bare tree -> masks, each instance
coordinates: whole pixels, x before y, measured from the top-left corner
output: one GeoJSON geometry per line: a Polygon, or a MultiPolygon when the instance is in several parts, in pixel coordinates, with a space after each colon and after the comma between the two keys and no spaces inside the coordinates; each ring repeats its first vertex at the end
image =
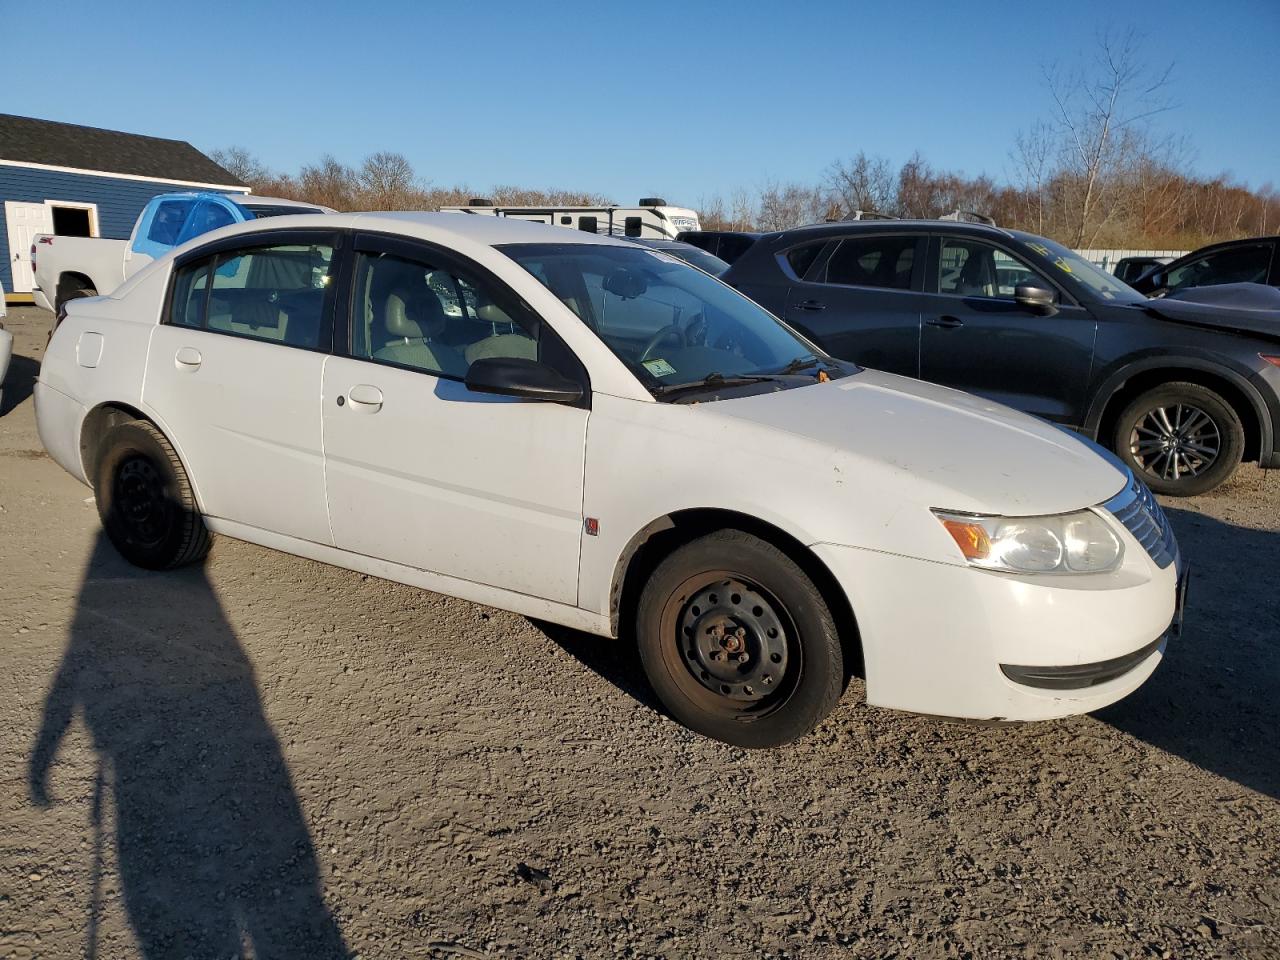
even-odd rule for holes
{"type": "Polygon", "coordinates": [[[311,202],[332,207],[339,210],[351,210],[358,206],[356,202],[360,185],[358,173],[327,153],[316,164],[303,166],[298,177],[298,185],[304,197],[311,202]]]}
{"type": "Polygon", "coordinates": [[[358,175],[360,191],[360,205],[368,209],[391,210],[410,208],[416,190],[416,178],[412,165],[402,154],[390,152],[376,152],[365,159],[358,175]]]}
{"type": "Polygon", "coordinates": [[[211,159],[241,182],[256,188],[258,184],[268,181],[272,176],[264,164],[242,146],[232,146],[213,150],[209,154],[211,159]]]}
{"type": "Polygon", "coordinates": [[[768,181],[760,190],[757,212],[753,218],[758,229],[766,231],[783,230],[820,220],[825,213],[826,205],[820,189],[797,183],[780,184],[768,181]]]}
{"type": "Polygon", "coordinates": [[[846,217],[859,210],[888,213],[896,209],[897,201],[895,179],[888,162],[884,157],[868,155],[860,150],[853,158],[833,163],[824,174],[823,183],[831,220],[846,217]]]}
{"type": "Polygon", "coordinates": [[[1071,244],[1077,247],[1091,244],[1122,198],[1108,190],[1122,184],[1121,172],[1152,146],[1148,121],[1172,107],[1166,95],[1173,64],[1160,69],[1149,68],[1141,59],[1141,37],[1132,29],[1120,35],[1104,34],[1098,38],[1099,48],[1094,63],[1086,70],[1064,72],[1058,68],[1047,70],[1044,77],[1053,103],[1053,127],[1058,139],[1059,181],[1071,244]]]}

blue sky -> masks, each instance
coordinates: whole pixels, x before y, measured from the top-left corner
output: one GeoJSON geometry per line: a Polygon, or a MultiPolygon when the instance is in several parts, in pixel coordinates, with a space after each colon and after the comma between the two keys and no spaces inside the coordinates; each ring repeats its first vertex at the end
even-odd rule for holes
{"type": "Polygon", "coordinates": [[[421,176],[439,184],[559,186],[597,191],[624,203],[652,193],[683,204],[771,180],[815,181],[833,160],[863,150],[900,162],[918,148],[934,166],[1005,177],[1016,133],[1049,110],[1040,67],[1056,60],[1068,65],[1093,52],[1099,29],[1135,25],[1146,32],[1145,52],[1153,65],[1176,62],[1171,94],[1178,107],[1159,118],[1162,129],[1187,136],[1200,173],[1228,172],[1253,186],[1280,180],[1280,0],[1230,0],[1136,4],[1121,2],[752,2],[429,3],[404,0],[182,3],[0,0],[0,24],[11,69],[2,111],[187,140],[204,149],[241,144],[274,169],[292,171],[328,152],[353,165],[376,149],[403,152],[421,176]],[[22,67],[20,38],[41,38],[22,67]]]}

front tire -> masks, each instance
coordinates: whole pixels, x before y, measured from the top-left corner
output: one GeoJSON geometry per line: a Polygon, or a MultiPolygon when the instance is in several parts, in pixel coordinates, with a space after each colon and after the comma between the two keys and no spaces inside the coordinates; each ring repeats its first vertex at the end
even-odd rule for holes
{"type": "Polygon", "coordinates": [[[839,635],[827,604],[812,581],[786,553],[756,536],[737,530],[718,530],[678,548],[658,566],[643,589],[637,611],[637,637],[641,661],[655,692],[674,718],[698,733],[741,747],[762,748],[787,744],[809,733],[835,707],[843,688],[843,657],[839,635]]]}
{"type": "Polygon", "coordinates": [[[1133,400],[1121,413],[1116,424],[1113,449],[1154,492],[1172,496],[1192,496],[1206,493],[1228,479],[1242,460],[1245,439],[1243,426],[1238,415],[1220,395],[1198,383],[1174,382],[1152,389],[1133,400]]]}
{"type": "Polygon", "coordinates": [[[145,569],[164,570],[195,562],[207,554],[212,538],[204,524],[184,468],[168,439],[150,422],[138,420],[117,425],[105,436],[94,479],[95,498],[104,530],[114,546],[130,562],[145,569]]]}

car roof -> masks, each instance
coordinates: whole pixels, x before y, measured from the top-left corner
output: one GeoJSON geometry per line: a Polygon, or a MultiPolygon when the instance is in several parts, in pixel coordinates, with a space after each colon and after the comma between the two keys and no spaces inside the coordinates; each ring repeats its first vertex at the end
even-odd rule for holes
{"type": "Polygon", "coordinates": [[[878,234],[904,232],[919,232],[924,230],[1002,238],[1018,237],[1025,240],[1031,236],[985,224],[957,221],[942,221],[934,219],[896,219],[892,220],[869,220],[825,222],[793,228],[769,235],[771,239],[784,238],[792,240],[811,238],[815,239],[861,232],[878,234]]]}
{"type": "Polygon", "coordinates": [[[624,239],[551,225],[509,218],[448,213],[410,211],[406,212],[365,212],[287,215],[255,220],[224,228],[196,239],[204,240],[268,230],[333,228],[380,231],[407,236],[489,246],[508,244],[571,244],[629,246],[624,239]]]}
{"type": "Polygon", "coordinates": [[[329,213],[334,213],[338,211],[323,205],[300,200],[295,200],[251,194],[228,194],[227,198],[243,206],[253,205],[267,207],[282,207],[305,208],[319,210],[329,213]]]}

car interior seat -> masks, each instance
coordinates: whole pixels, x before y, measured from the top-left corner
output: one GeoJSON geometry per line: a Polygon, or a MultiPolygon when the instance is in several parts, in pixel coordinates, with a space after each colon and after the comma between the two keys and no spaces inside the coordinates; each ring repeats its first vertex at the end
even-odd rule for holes
{"type": "Polygon", "coordinates": [[[385,337],[383,345],[374,352],[374,358],[458,377],[465,375],[467,363],[457,350],[434,340],[445,328],[446,316],[438,297],[426,289],[417,290],[405,283],[391,288],[382,300],[379,316],[385,337]]]}

